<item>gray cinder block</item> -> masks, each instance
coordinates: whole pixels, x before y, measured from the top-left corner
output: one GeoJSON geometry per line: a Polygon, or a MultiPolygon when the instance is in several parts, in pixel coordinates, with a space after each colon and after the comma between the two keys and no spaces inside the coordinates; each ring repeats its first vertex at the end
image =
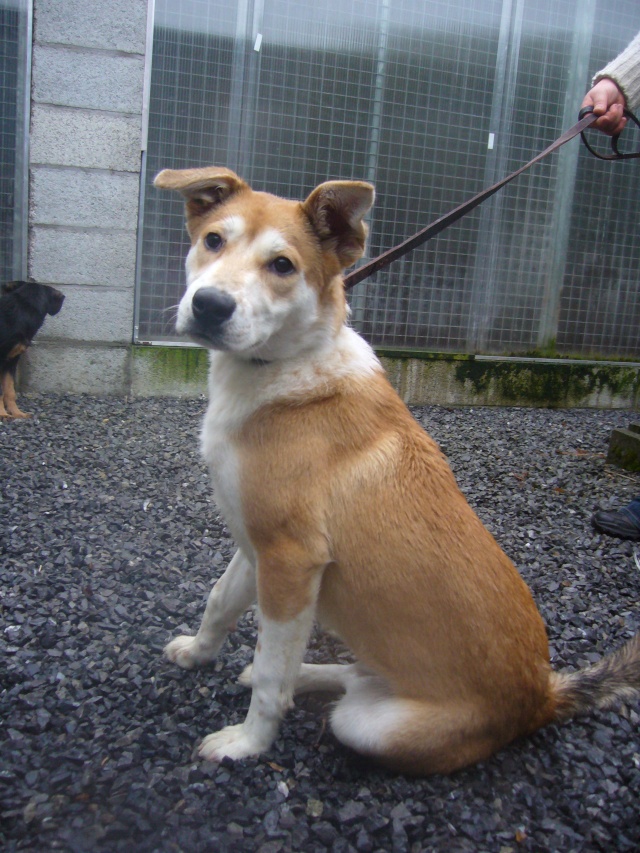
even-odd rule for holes
{"type": "Polygon", "coordinates": [[[143,54],[145,49],[147,10],[147,0],[68,0],[40,0],[35,4],[34,25],[35,41],[41,43],[67,44],[143,54]]]}
{"type": "Polygon", "coordinates": [[[60,393],[106,395],[126,393],[129,383],[130,354],[129,348],[89,345],[76,347],[49,342],[37,341],[21,360],[20,387],[34,391],[60,393]]]}
{"type": "Polygon", "coordinates": [[[31,164],[48,164],[134,172],[140,171],[140,118],[120,115],[113,113],[35,105],[32,111],[31,140],[31,164]]]}
{"type": "Polygon", "coordinates": [[[48,318],[39,336],[39,340],[62,339],[71,342],[97,342],[129,344],[132,338],[133,322],[133,298],[132,290],[116,290],[92,286],[69,286],[61,288],[65,295],[65,302],[62,311],[54,317],[48,318]]]}
{"type": "Polygon", "coordinates": [[[144,57],[137,55],[116,54],[94,50],[74,49],[62,46],[35,45],[33,55],[33,103],[45,103],[57,105],[136,114],[140,114],[142,109],[144,73],[144,57]]]}
{"type": "Polygon", "coordinates": [[[70,228],[59,226],[37,226],[30,229],[29,274],[37,281],[53,284],[99,285],[133,291],[135,276],[136,248],[135,234],[129,231],[120,231],[97,229],[70,228]]]}
{"type": "Polygon", "coordinates": [[[41,224],[124,229],[136,231],[137,223],[137,213],[139,186],[139,178],[137,174],[114,173],[103,171],[51,168],[47,166],[34,166],[32,170],[30,201],[30,224],[41,224]]]}

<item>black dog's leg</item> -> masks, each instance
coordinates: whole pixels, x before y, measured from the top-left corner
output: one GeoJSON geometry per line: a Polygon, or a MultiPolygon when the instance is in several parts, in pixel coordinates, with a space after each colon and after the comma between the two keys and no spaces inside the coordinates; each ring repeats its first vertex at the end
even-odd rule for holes
{"type": "Polygon", "coordinates": [[[31,416],[21,411],[16,402],[15,381],[15,376],[19,359],[22,354],[26,351],[27,347],[25,344],[17,344],[10,352],[8,358],[3,367],[2,374],[0,378],[2,395],[0,398],[0,418],[26,418],[31,416]]]}

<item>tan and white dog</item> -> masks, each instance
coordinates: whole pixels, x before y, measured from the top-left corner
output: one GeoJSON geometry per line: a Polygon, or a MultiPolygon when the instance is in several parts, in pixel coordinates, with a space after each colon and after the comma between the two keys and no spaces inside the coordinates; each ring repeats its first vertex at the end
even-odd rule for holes
{"type": "Polygon", "coordinates": [[[187,669],[212,662],[237,619],[257,598],[260,626],[253,664],[241,677],[253,690],[246,720],[205,737],[199,752],[206,759],[239,758],[268,750],[296,691],[331,690],[344,692],[331,713],[332,730],[343,743],[398,770],[419,774],[449,772],[487,757],[506,743],[552,721],[637,696],[640,689],[640,635],[590,669],[571,674],[551,671],[545,627],[524,581],[464,499],[439,448],[418,425],[389,384],[373,351],[348,324],[342,272],[363,254],[366,232],[363,220],[373,201],[373,188],[366,183],[334,181],[319,185],[304,202],[287,201],[252,189],[229,169],[213,168],[161,171],[154,184],[183,193],[192,245],[186,261],[188,287],[179,307],[177,329],[211,350],[208,409],[202,429],[202,445],[220,508],[239,549],[212,591],[197,635],[176,637],[166,648],[168,658],[187,669]],[[304,651],[315,620],[342,638],[360,662],[348,666],[303,664],[304,651]]]}

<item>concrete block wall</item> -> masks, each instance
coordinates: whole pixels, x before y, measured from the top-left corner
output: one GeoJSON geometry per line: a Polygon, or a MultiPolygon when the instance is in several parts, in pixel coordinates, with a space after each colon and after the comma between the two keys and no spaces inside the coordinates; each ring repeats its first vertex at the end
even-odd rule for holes
{"type": "Polygon", "coordinates": [[[29,275],[38,281],[54,285],[66,294],[63,312],[48,319],[26,361],[23,379],[27,389],[100,393],[126,393],[129,388],[129,365],[135,297],[134,292],[141,153],[143,92],[147,27],[147,0],[34,0],[34,27],[30,148],[29,275]]]}

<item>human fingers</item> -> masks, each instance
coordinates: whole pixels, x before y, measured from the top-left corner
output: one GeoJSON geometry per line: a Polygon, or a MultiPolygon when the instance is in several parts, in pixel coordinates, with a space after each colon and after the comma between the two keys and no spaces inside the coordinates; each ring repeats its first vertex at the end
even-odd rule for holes
{"type": "Polygon", "coordinates": [[[609,135],[620,134],[626,123],[623,112],[626,101],[624,96],[614,81],[609,78],[603,78],[594,85],[584,97],[581,107],[592,106],[594,113],[600,118],[591,126],[609,135]]]}

